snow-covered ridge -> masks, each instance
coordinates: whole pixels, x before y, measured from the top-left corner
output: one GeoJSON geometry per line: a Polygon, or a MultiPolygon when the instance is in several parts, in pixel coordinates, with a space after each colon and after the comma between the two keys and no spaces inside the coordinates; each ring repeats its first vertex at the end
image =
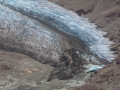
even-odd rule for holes
{"type": "Polygon", "coordinates": [[[106,33],[102,31],[96,29],[96,25],[92,23],[89,23],[88,19],[79,16],[73,12],[65,9],[55,4],[45,0],[0,0],[0,3],[5,5],[12,9],[30,17],[48,24],[51,26],[56,28],[68,34],[78,37],[83,40],[86,44],[89,50],[95,54],[96,54],[101,58],[103,58],[109,61],[111,61],[115,59],[115,58],[112,51],[110,51],[110,46],[114,43],[108,40],[110,39],[104,38],[104,36],[106,33]]]}

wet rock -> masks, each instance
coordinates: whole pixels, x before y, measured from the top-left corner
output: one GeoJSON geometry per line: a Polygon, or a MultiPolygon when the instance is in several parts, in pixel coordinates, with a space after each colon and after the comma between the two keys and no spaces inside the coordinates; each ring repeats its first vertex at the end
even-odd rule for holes
{"type": "Polygon", "coordinates": [[[84,67],[83,66],[86,62],[87,61],[80,56],[79,55],[79,54],[75,52],[78,50],[71,48],[73,49],[66,50],[62,56],[61,56],[59,64],[52,70],[50,76],[47,81],[51,81],[53,78],[57,78],[61,80],[64,80],[73,78],[73,76],[84,71],[84,67]]]}

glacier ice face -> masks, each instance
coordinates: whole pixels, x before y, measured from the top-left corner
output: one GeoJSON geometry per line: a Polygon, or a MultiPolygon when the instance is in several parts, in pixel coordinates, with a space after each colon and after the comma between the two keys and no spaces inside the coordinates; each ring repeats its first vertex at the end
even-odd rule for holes
{"type": "Polygon", "coordinates": [[[21,14],[12,10],[7,7],[4,6],[0,4],[0,46],[1,49],[3,45],[3,48],[11,49],[10,51],[17,49],[15,52],[17,51],[27,55],[30,54],[29,56],[35,58],[37,60],[39,60],[44,63],[49,63],[57,62],[60,60],[58,60],[60,53],[61,53],[64,46],[62,37],[58,34],[52,31],[51,30],[35,20],[31,19],[28,17],[24,16],[21,14]],[[31,53],[32,51],[32,55],[31,53]],[[43,58],[45,59],[42,59],[43,58]]]}
{"type": "Polygon", "coordinates": [[[96,71],[103,68],[105,65],[94,65],[90,64],[86,66],[85,65],[86,71],[85,72],[87,73],[96,71]]]}
{"type": "Polygon", "coordinates": [[[86,44],[88,48],[93,54],[97,54],[100,58],[103,58],[109,61],[111,61],[115,59],[115,58],[112,51],[109,50],[111,44],[113,44],[113,42],[109,41],[109,39],[103,37],[106,33],[96,29],[96,25],[92,23],[89,23],[88,19],[79,16],[73,12],[65,9],[57,5],[46,0],[0,0],[0,3],[5,5],[12,9],[30,17],[39,21],[41,21],[48,24],[53,27],[58,29],[70,35],[76,36],[77,37],[83,40],[86,44]]]}

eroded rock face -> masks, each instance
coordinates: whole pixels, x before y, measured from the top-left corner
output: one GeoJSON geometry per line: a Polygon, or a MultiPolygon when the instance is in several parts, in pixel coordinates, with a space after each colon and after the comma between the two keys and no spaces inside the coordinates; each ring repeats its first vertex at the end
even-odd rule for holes
{"type": "MultiPolygon", "coordinates": [[[[65,80],[73,78],[73,76],[79,73],[82,73],[83,72],[85,68],[83,67],[85,63],[86,65],[86,60],[84,59],[75,52],[78,50],[71,48],[73,49],[66,50],[62,56],[61,56],[59,64],[52,70],[54,71],[51,71],[51,74],[47,81],[51,81],[53,78],[57,78],[63,80],[65,80]]],[[[82,51],[81,53],[83,53],[82,51]]]]}
{"type": "MultiPolygon", "coordinates": [[[[70,49],[67,50],[66,49],[60,58],[59,64],[57,64],[55,68],[51,71],[50,75],[47,81],[51,81],[52,79],[57,78],[61,80],[64,80],[71,79],[76,75],[80,73],[86,72],[86,67],[84,66],[87,66],[89,64],[97,64],[101,66],[101,64],[105,64],[108,62],[102,59],[100,59],[91,55],[86,54],[83,52],[73,48],[70,49]]],[[[94,67],[94,68],[98,68],[96,67],[98,66],[94,67]]]]}

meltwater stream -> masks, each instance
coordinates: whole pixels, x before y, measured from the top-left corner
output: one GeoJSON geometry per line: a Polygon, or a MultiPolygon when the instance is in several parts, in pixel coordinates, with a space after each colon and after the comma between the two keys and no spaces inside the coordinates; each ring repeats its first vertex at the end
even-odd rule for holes
{"type": "Polygon", "coordinates": [[[79,38],[83,40],[87,46],[87,49],[91,51],[94,54],[98,55],[99,57],[109,61],[110,62],[115,59],[115,58],[112,51],[110,51],[110,47],[113,42],[109,41],[110,40],[106,38],[103,36],[107,33],[96,29],[96,25],[92,23],[89,22],[87,18],[84,18],[79,16],[73,12],[65,9],[57,5],[46,0],[0,0],[0,3],[14,10],[23,14],[24,15],[28,16],[41,22],[41,21],[49,25],[70,35],[72,35],[79,38]]]}

